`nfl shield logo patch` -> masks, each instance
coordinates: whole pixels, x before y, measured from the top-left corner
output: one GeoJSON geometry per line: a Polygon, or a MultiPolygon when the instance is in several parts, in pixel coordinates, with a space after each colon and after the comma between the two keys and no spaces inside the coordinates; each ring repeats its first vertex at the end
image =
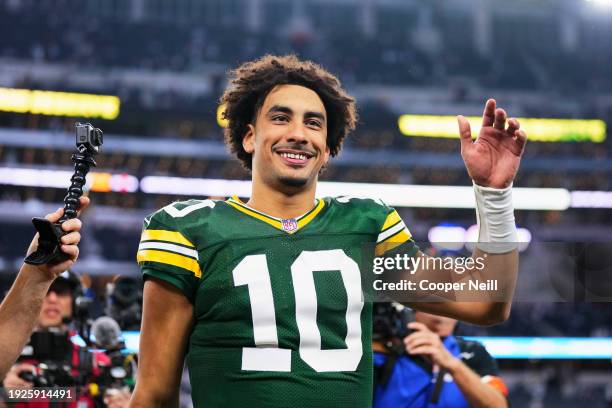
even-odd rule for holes
{"type": "Polygon", "coordinates": [[[282,222],[282,226],[284,231],[288,232],[292,232],[298,229],[298,225],[296,220],[292,218],[293,219],[283,219],[282,222]]]}

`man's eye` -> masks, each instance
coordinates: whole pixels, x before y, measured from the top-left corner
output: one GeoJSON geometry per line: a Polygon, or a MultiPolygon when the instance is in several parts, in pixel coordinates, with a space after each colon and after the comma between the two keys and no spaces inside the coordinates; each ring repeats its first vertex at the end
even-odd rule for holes
{"type": "Polygon", "coordinates": [[[276,116],[271,119],[274,121],[288,121],[288,118],[286,116],[282,116],[283,115],[279,116],[276,116]]]}
{"type": "Polygon", "coordinates": [[[305,123],[309,126],[320,127],[321,127],[321,123],[319,121],[315,120],[310,120],[305,123]]]}

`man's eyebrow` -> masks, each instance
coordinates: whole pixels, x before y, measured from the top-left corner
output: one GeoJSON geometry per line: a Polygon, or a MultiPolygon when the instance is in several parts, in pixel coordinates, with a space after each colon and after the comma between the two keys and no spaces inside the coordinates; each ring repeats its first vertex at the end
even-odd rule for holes
{"type": "MultiPolygon", "coordinates": [[[[294,113],[292,109],[288,107],[280,105],[274,105],[268,110],[268,114],[276,112],[285,113],[289,115],[293,115],[293,113],[294,113]]],[[[304,117],[309,118],[317,118],[325,122],[325,116],[323,113],[314,111],[309,111],[305,112],[304,117]]]]}
{"type": "Polygon", "coordinates": [[[291,115],[293,114],[293,110],[288,107],[279,105],[274,105],[269,109],[268,114],[275,112],[279,112],[284,113],[291,115]]]}
{"type": "Polygon", "coordinates": [[[326,119],[324,114],[320,112],[308,111],[307,111],[304,116],[307,118],[317,118],[321,120],[323,122],[325,122],[326,119]]]}

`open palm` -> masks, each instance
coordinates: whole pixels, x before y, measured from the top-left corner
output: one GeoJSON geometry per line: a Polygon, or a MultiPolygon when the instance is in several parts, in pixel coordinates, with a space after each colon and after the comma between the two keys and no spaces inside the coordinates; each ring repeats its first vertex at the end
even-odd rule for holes
{"type": "Polygon", "coordinates": [[[520,123],[515,119],[507,119],[506,111],[496,107],[495,99],[489,99],[484,108],[482,127],[476,140],[472,141],[470,124],[464,116],[458,116],[461,145],[461,154],[469,175],[476,184],[487,187],[500,188],[508,187],[516,176],[527,139],[526,133],[520,129],[520,123]]]}

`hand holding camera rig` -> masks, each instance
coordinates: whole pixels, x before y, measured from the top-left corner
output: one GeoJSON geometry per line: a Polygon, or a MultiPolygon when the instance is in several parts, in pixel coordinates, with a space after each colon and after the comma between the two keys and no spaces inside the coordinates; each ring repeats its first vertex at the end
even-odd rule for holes
{"type": "Polygon", "coordinates": [[[32,265],[55,265],[70,259],[70,255],[62,251],[61,247],[63,243],[61,239],[66,233],[62,227],[62,223],[76,217],[80,204],[80,198],[83,194],[83,187],[86,181],[86,175],[89,171],[91,166],[97,166],[94,158],[103,142],[102,131],[88,123],[76,123],[76,144],[78,153],[73,154],[71,159],[75,166],[75,172],[71,179],[71,185],[68,189],[68,193],[64,199],[64,212],[57,222],[53,222],[46,218],[33,218],[32,222],[39,234],[37,249],[26,257],[25,262],[32,265]]]}
{"type": "Polygon", "coordinates": [[[89,199],[82,196],[85,177],[91,166],[96,166],[94,157],[98,152],[103,140],[101,131],[90,124],[76,124],[76,144],[78,152],[71,157],[75,167],[75,172],[71,179],[71,185],[64,200],[64,207],[43,218],[34,218],[33,222],[38,232],[27,251],[27,256],[9,292],[0,306],[0,350],[4,350],[0,357],[0,378],[4,377],[23,348],[33,329],[44,299],[53,280],[61,273],[69,268],[77,259],[79,250],[77,245],[80,241],[81,222],[76,218],[78,209],[83,209],[88,205],[89,199]]]}

